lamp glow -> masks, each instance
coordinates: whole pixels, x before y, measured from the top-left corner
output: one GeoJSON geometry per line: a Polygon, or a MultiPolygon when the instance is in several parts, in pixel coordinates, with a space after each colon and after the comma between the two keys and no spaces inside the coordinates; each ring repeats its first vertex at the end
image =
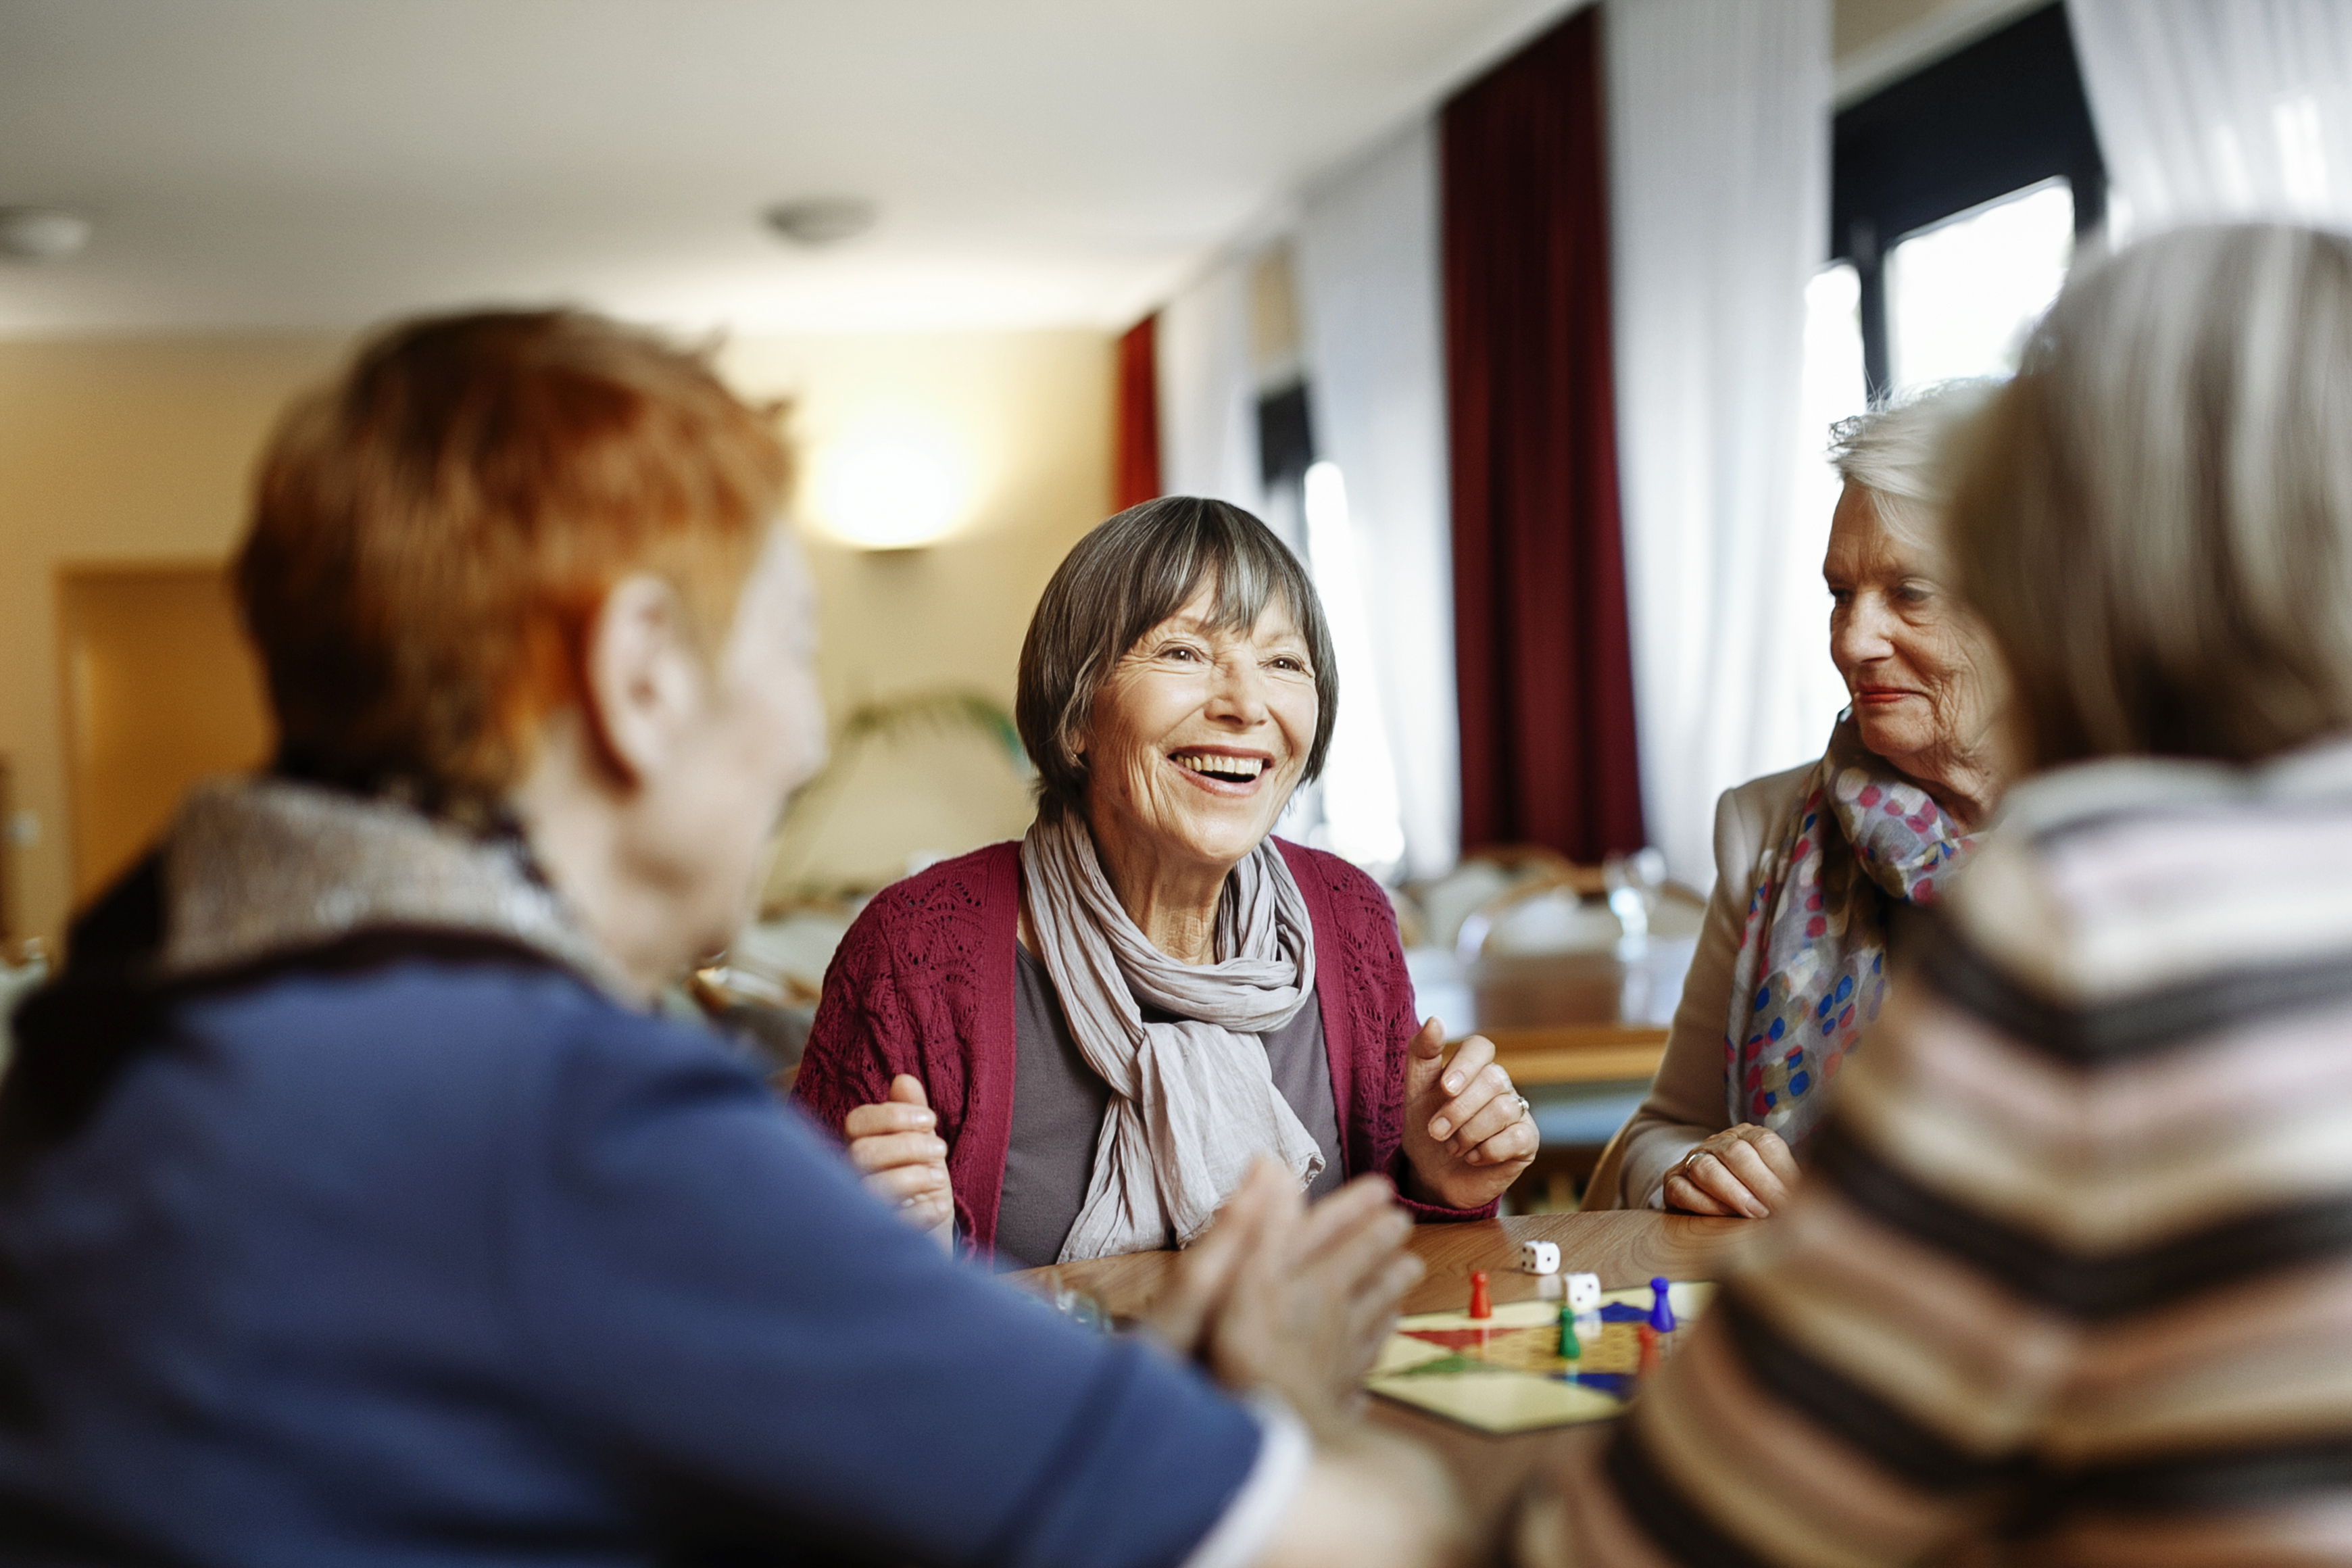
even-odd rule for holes
{"type": "Polygon", "coordinates": [[[969,484],[962,464],[946,442],[925,431],[901,427],[871,429],[850,435],[822,456],[817,488],[821,521],[827,531],[847,545],[876,551],[919,549],[936,543],[953,531],[964,511],[969,484]]]}

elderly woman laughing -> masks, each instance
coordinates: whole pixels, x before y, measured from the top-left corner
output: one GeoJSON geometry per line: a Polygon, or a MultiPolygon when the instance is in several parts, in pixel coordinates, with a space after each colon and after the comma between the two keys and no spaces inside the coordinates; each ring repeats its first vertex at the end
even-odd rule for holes
{"type": "Polygon", "coordinates": [[[975,1249],[1025,1266],[1182,1245],[1197,1237],[1257,1155],[1272,1155],[1318,1196],[1352,1175],[1386,1177],[1423,1218],[1482,1216],[1537,1152],[1536,1128],[1488,1043],[1474,1037],[1447,1059],[1436,1021],[1419,1026],[1390,907],[1376,883],[1336,858],[1269,837],[1284,804],[1322,765],[1339,699],[1329,637],[1313,587],[1294,556],[1253,516],[1218,501],[1169,497],[1114,516],[1079,542],[1047,585],[1021,654],[1017,720],[1040,774],[1039,816],[1023,841],[986,847],[887,889],[863,912],[836,955],[794,1092],[843,1135],[869,1184],[924,1228],[956,1226],[975,1249]]]}

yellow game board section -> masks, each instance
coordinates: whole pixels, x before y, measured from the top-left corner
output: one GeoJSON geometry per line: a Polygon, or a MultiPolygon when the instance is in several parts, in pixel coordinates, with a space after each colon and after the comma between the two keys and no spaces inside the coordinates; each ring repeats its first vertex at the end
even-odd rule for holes
{"type": "Polygon", "coordinates": [[[1498,1371],[1368,1384],[1375,1393],[1486,1432],[1501,1435],[1613,1418],[1623,1411],[1623,1404],[1611,1394],[1558,1380],[1537,1378],[1511,1372],[1498,1371]]]}
{"type": "MultiPolygon", "coordinates": [[[[1463,1312],[1421,1314],[1403,1319],[1367,1375],[1365,1386],[1375,1394],[1490,1433],[1506,1434],[1612,1418],[1623,1411],[1624,1403],[1614,1391],[1565,1380],[1562,1373],[1632,1375],[1639,1365],[1639,1337],[1633,1323],[1605,1323],[1597,1337],[1581,1340],[1582,1353],[1574,1363],[1558,1356],[1559,1302],[1538,1300],[1499,1304],[1489,1318],[1475,1321],[1463,1312]],[[1475,1341],[1450,1346],[1411,1336],[1412,1330],[1478,1333],[1475,1341]]],[[[1694,1321],[1713,1297],[1713,1284],[1677,1281],[1669,1287],[1671,1304],[1680,1324],[1694,1321]]],[[[1647,1288],[1604,1292],[1601,1302],[1647,1310],[1652,1298],[1647,1288]]],[[[1675,1336],[1668,1336],[1662,1348],[1669,1354],[1675,1336]]]]}

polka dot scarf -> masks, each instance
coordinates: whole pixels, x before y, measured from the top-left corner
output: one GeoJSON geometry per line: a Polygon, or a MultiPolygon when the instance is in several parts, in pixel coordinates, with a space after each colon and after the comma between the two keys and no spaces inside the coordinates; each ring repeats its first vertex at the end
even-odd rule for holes
{"type": "Polygon", "coordinates": [[[1801,805],[1760,861],[1736,963],[1725,1046],[1727,1103],[1732,1122],[1759,1123],[1799,1147],[1825,1110],[1825,1088],[1881,1005],[1884,994],[1887,899],[1928,906],[1975,850],[1978,837],[1962,835],[1931,797],[1864,747],[1850,710],[1842,715],[1801,805]]]}

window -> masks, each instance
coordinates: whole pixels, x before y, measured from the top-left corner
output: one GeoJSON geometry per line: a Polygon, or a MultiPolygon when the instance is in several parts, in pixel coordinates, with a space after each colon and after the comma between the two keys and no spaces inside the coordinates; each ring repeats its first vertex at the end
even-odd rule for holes
{"type": "Polygon", "coordinates": [[[2079,237],[2095,232],[2105,220],[2105,178],[2063,9],[2053,4],[1839,112],[1834,131],[1832,255],[1853,268],[1864,366],[1871,401],[1954,376],[2004,374],[2013,367],[2022,331],[2053,297],[2079,237]]]}
{"type": "Polygon", "coordinates": [[[1884,282],[1886,299],[1887,384],[1895,397],[1937,383],[1960,377],[2005,376],[2014,372],[2028,332],[2059,293],[2075,246],[2074,204],[2068,181],[2053,178],[1904,237],[1885,257],[1884,282]]]}
{"type": "Polygon", "coordinates": [[[1322,825],[1310,841],[1383,878],[1396,869],[1404,851],[1394,766],[1362,583],[1357,537],[1348,507],[1344,479],[1337,465],[1327,460],[1315,462],[1303,476],[1303,506],[1310,563],[1337,654],[1341,689],[1347,699],[1336,721],[1321,786],[1322,825]]]}
{"type": "Polygon", "coordinates": [[[1818,745],[1849,700],[1843,682],[1825,653],[1826,603],[1820,571],[1843,481],[1825,458],[1830,429],[1839,421],[1863,412],[1867,405],[1859,308],[1860,286],[1855,267],[1840,261],[1818,272],[1807,289],[1797,458],[1791,468],[1793,488],[1789,549],[1781,558],[1772,602],[1819,614],[1801,643],[1802,656],[1792,662],[1794,710],[1790,733],[1811,737],[1818,745]]]}
{"type": "Polygon", "coordinates": [[[1335,463],[1315,458],[1307,388],[1297,383],[1262,396],[1257,411],[1266,522],[1305,562],[1321,601],[1334,646],[1344,701],[1333,731],[1322,779],[1297,791],[1277,826],[1277,832],[1337,854],[1384,880],[1398,872],[1404,850],[1394,762],[1371,631],[1356,529],[1349,511],[1344,479],[1335,463]]]}
{"type": "MultiPolygon", "coordinates": [[[[2104,219],[2105,177],[2062,7],[2051,5],[1841,111],[1834,125],[1832,261],[1808,288],[1800,438],[1784,603],[1820,602],[1818,572],[1841,482],[1822,457],[1831,426],[1872,405],[1948,379],[2011,374],[2028,331],[2056,295],[2078,239],[2104,219]]],[[[1799,722],[1823,733],[1847,697],[1828,659],[1806,661],[1799,722]]]]}
{"type": "Polygon", "coordinates": [[[1304,383],[1295,380],[1259,395],[1256,411],[1260,474],[1264,498],[1264,521],[1303,560],[1307,552],[1302,508],[1305,474],[1315,460],[1308,391],[1304,383]]]}

